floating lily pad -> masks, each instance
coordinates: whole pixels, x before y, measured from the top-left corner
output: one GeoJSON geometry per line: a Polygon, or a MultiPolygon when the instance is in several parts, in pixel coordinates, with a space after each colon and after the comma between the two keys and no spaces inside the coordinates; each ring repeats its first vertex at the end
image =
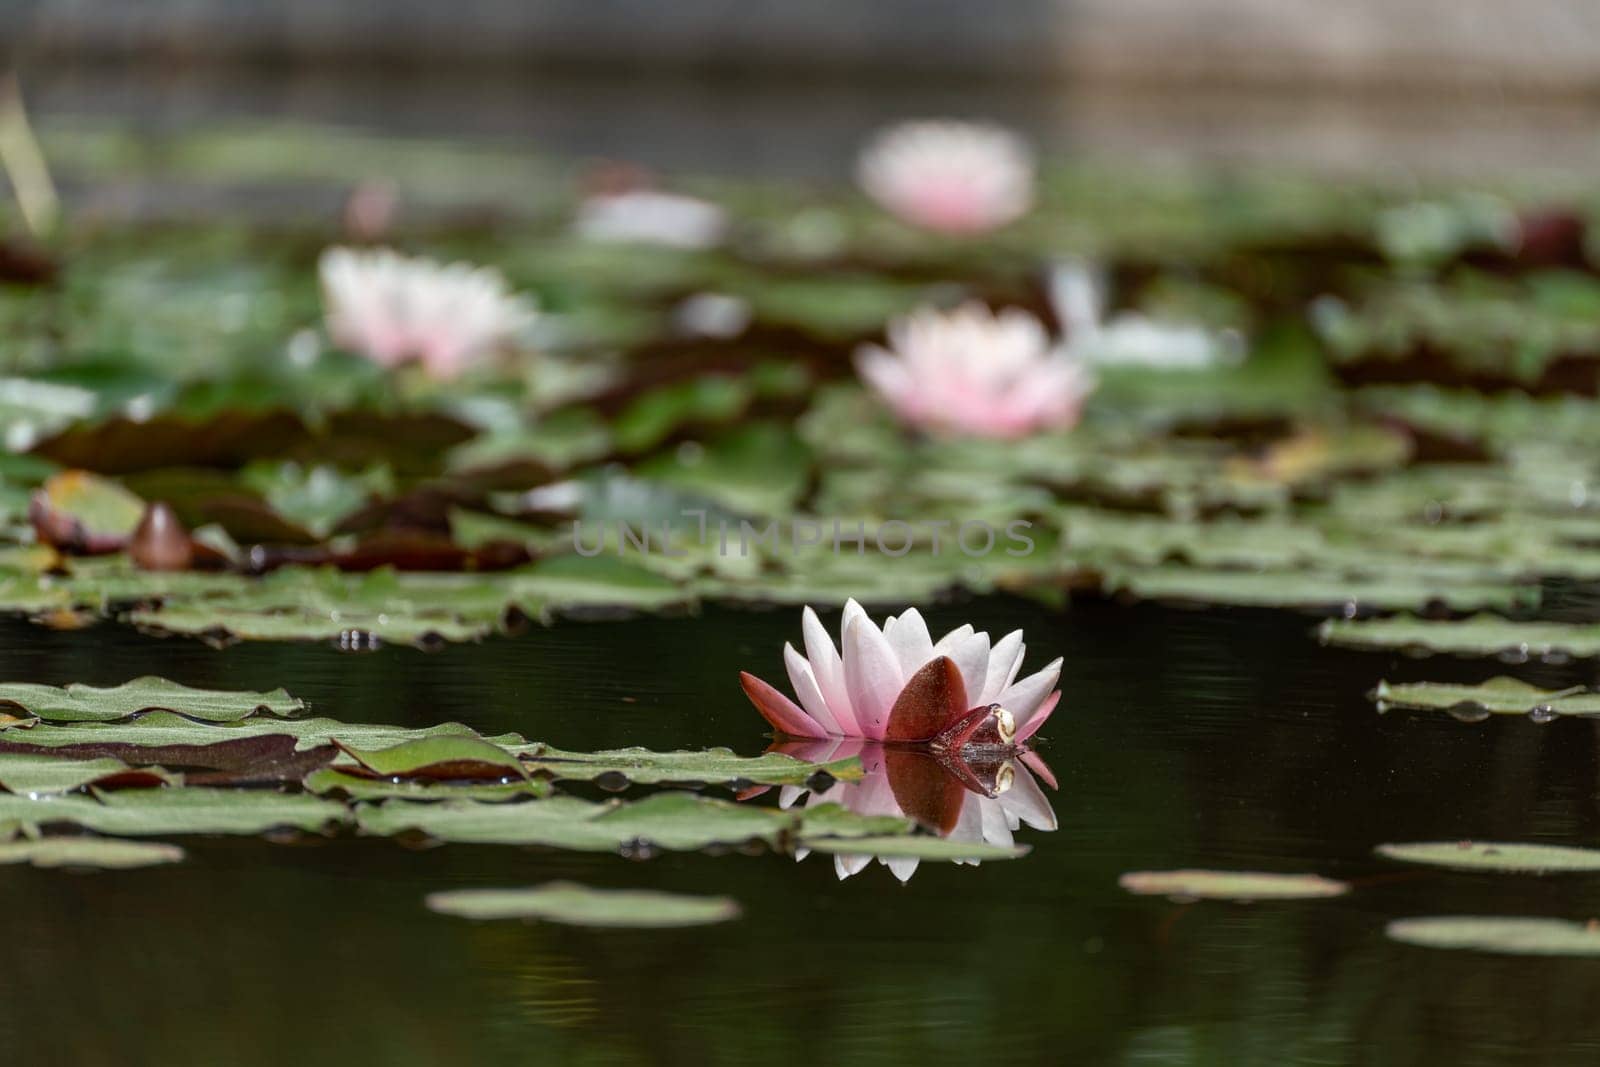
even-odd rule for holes
{"type": "Polygon", "coordinates": [[[82,868],[127,869],[181,862],[186,854],[177,846],[162,843],[129,841],[87,836],[53,836],[40,838],[22,838],[0,843],[0,864],[27,863],[40,868],[82,868]]]}
{"type": "Polygon", "coordinates": [[[1600,625],[1529,621],[1515,621],[1492,615],[1481,615],[1461,620],[1427,620],[1404,616],[1369,620],[1329,620],[1323,623],[1318,634],[1324,643],[1351,648],[1396,649],[1426,653],[1448,653],[1465,656],[1498,656],[1515,659],[1561,656],[1588,658],[1600,655],[1600,625]]]}
{"type": "Polygon", "coordinates": [[[503,801],[524,797],[542,797],[551,795],[554,787],[546,780],[517,778],[493,782],[407,778],[379,778],[353,773],[347,769],[322,767],[305,776],[303,782],[305,789],[320,795],[339,794],[358,801],[405,799],[421,801],[463,799],[490,802],[503,801]]]}
{"type": "Polygon", "coordinates": [[[1537,874],[1563,872],[1600,872],[1600,850],[1536,844],[1460,841],[1383,844],[1376,847],[1377,854],[1398,861],[1463,870],[1537,874]]]}
{"type": "MultiPolygon", "coordinates": [[[[422,729],[380,724],[346,723],[327,718],[294,719],[256,718],[218,724],[198,723],[171,712],[152,712],[127,721],[62,725],[43,723],[24,729],[15,727],[0,733],[2,739],[49,747],[91,744],[118,744],[153,748],[167,746],[197,746],[279,735],[295,738],[301,751],[337,741],[360,747],[380,748],[415,740],[440,737],[481,738],[477,732],[460,723],[445,723],[422,729]]],[[[502,747],[526,745],[526,740],[513,733],[484,739],[502,747]]]]}
{"type": "MultiPolygon", "coordinates": [[[[561,796],[515,804],[486,804],[463,801],[421,804],[391,801],[358,809],[357,820],[363,832],[386,836],[414,830],[448,842],[538,845],[585,851],[615,851],[642,847],[677,851],[760,841],[774,847],[805,832],[807,821],[828,805],[800,812],[759,807],[668,791],[629,803],[597,803],[561,796]]],[[[841,815],[837,812],[822,815],[832,823],[851,821],[874,832],[893,831],[910,825],[903,820],[841,815]]]]}
{"type": "Polygon", "coordinates": [[[148,675],[115,687],[101,688],[74,683],[63,688],[19,683],[0,683],[0,705],[20,708],[39,718],[52,722],[89,722],[117,720],[154,708],[176,712],[188,718],[214,722],[236,721],[261,711],[284,716],[304,710],[304,704],[281,688],[270,692],[223,691],[192,688],[148,675]]]}
{"type": "Polygon", "coordinates": [[[1412,609],[1435,603],[1462,609],[1527,606],[1537,601],[1537,589],[1501,581],[1464,582],[1420,574],[1372,576],[1331,574],[1308,571],[1210,571],[1174,568],[1123,572],[1107,577],[1107,588],[1147,599],[1172,599],[1247,606],[1308,607],[1341,607],[1348,605],[1374,610],[1412,609]]]}
{"type": "Polygon", "coordinates": [[[117,758],[75,759],[35,754],[0,753],[0,787],[13,794],[32,796],[71,792],[93,785],[108,787],[148,787],[182,783],[182,777],[157,767],[133,768],[117,758]]]}
{"type": "Polygon", "coordinates": [[[724,747],[698,752],[655,752],[638,747],[589,753],[569,752],[540,745],[523,752],[523,759],[529,771],[548,774],[557,779],[591,780],[605,776],[618,776],[636,784],[685,783],[745,783],[757,785],[801,785],[820,771],[840,780],[860,779],[862,772],[859,756],[816,764],[779,753],[769,753],[756,757],[740,757],[724,747]]]}
{"type": "Polygon", "coordinates": [[[1381,710],[1391,707],[1425,710],[1441,710],[1459,714],[1475,712],[1516,715],[1600,715],[1600,694],[1583,688],[1556,690],[1543,689],[1510,677],[1499,676],[1477,685],[1426,682],[1412,683],[1392,683],[1381,680],[1372,695],[1381,710]]]}
{"type": "Polygon", "coordinates": [[[1129,872],[1119,877],[1119,886],[1136,895],[1153,895],[1185,900],[1225,900],[1243,902],[1266,900],[1322,898],[1343,895],[1349,891],[1350,884],[1312,874],[1285,874],[1181,869],[1183,870],[1129,872]]]}
{"type": "Polygon", "coordinates": [[[1386,928],[1386,935],[1393,940],[1421,947],[1477,951],[1510,955],[1545,956],[1600,956],[1600,925],[1593,920],[1583,923],[1551,918],[1472,916],[1442,916],[1403,919],[1390,922],[1386,928]]]}
{"type": "Polygon", "coordinates": [[[564,882],[554,882],[535,887],[518,889],[469,889],[432,893],[426,899],[427,908],[438,913],[473,919],[533,919],[573,926],[631,928],[667,928],[706,925],[736,919],[740,913],[739,903],[728,897],[702,897],[643,890],[605,890],[564,882]]]}
{"type": "Polygon", "coordinates": [[[381,748],[362,748],[340,743],[341,750],[370,776],[393,779],[482,781],[527,778],[527,772],[516,756],[494,744],[477,737],[458,735],[442,735],[405,741],[393,746],[381,748]]]}
{"type": "Polygon", "coordinates": [[[0,821],[34,828],[64,823],[115,836],[171,836],[185,834],[258,834],[282,827],[316,832],[349,819],[346,805],[313,796],[250,790],[187,787],[183,788],[127,790],[101,794],[95,797],[67,796],[32,798],[0,794],[0,821]]]}
{"type": "Polygon", "coordinates": [[[806,836],[803,847],[815,852],[851,856],[870,856],[883,859],[899,858],[959,862],[976,862],[1019,858],[1031,851],[1027,845],[1002,846],[978,842],[952,840],[927,834],[869,837],[841,838],[806,836]]]}

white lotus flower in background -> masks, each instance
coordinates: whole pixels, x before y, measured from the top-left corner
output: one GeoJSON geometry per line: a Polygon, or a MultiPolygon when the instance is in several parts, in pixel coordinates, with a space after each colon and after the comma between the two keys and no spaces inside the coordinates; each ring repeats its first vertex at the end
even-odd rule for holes
{"type": "MultiPolygon", "coordinates": [[[[1033,752],[975,763],[960,759],[940,761],[915,751],[897,750],[857,739],[834,739],[827,741],[791,742],[772,749],[814,763],[859,756],[864,774],[858,781],[838,781],[822,789],[786,785],[778,794],[782,808],[838,804],[859,815],[910,818],[926,830],[953,842],[1009,848],[1014,844],[1014,835],[1024,824],[1043,833],[1057,830],[1056,815],[1035,774],[1054,789],[1056,782],[1048,766],[1033,752]]],[[[840,881],[858,873],[875,857],[903,883],[909,880],[920,864],[916,857],[876,857],[871,854],[837,854],[832,858],[840,881]]],[[[804,847],[795,850],[797,861],[810,854],[804,847]]],[[[957,860],[975,866],[978,860],[957,860]]]]}
{"type": "Polygon", "coordinates": [[[925,120],[898,124],[877,134],[862,151],[857,168],[858,183],[870,197],[905,222],[931,230],[953,234],[976,234],[993,230],[1019,219],[1032,207],[1035,164],[1032,148],[1017,134],[993,124],[950,120],[925,120]]]}
{"type": "Polygon", "coordinates": [[[1076,261],[1059,264],[1050,272],[1049,299],[1062,329],[1067,350],[1086,364],[1188,370],[1206,368],[1238,354],[1223,336],[1198,324],[1166,321],[1137,312],[1124,312],[1105,318],[1106,288],[1097,273],[1085,264],[1076,261]]]}
{"type": "Polygon", "coordinates": [[[987,742],[1014,746],[1023,744],[1044,724],[1061,698],[1055,686],[1064,660],[1058,658],[1036,673],[1017,681],[1025,650],[1021,629],[992,643],[988,634],[965,624],[934,642],[920,613],[914,608],[886,620],[881,630],[853,598],[843,608],[840,646],[836,647],[811,607],[803,609],[804,658],[788,643],[784,649],[785,662],[799,705],[752,674],[741,673],[742,686],[755,707],[780,734],[796,738],[857,737],[875,741],[910,742],[958,737],[951,746],[956,752],[986,722],[999,733],[987,735],[987,742]]]}
{"type": "Polygon", "coordinates": [[[389,368],[417,360],[433,378],[451,378],[513,340],[533,319],[532,305],[527,299],[512,293],[500,272],[463,263],[442,264],[429,258],[404,256],[389,249],[365,251],[334,247],[323,253],[319,266],[328,330],[335,343],[389,368]]]}
{"type": "Polygon", "coordinates": [[[709,248],[721,243],[728,229],[727,213],[718,205],[694,197],[645,189],[591,195],[580,204],[574,224],[575,233],[591,241],[651,244],[688,249],[709,248]]]}
{"type": "Polygon", "coordinates": [[[863,346],[857,353],[857,368],[864,382],[877,393],[902,421],[919,428],[997,438],[1018,438],[1038,430],[1068,428],[1077,423],[1084,400],[1094,387],[1093,375],[1082,356],[1054,343],[1038,318],[1018,308],[995,313],[982,304],[970,303],[950,312],[924,308],[889,324],[889,347],[863,346]]]}

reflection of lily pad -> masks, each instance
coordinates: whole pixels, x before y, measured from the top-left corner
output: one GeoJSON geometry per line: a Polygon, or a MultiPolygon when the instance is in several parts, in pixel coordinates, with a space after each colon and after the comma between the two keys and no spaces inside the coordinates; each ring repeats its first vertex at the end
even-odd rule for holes
{"type": "Polygon", "coordinates": [[[152,709],[175,711],[188,718],[216,722],[240,720],[260,711],[285,716],[301,711],[305,705],[281,688],[270,692],[218,691],[192,688],[149,675],[114,687],[102,688],[78,684],[61,687],[15,683],[0,684],[0,705],[17,707],[49,722],[86,722],[115,720],[152,709]]]}
{"type": "Polygon", "coordinates": [[[425,899],[429,909],[439,913],[474,919],[535,919],[567,925],[594,927],[665,928],[704,925],[736,919],[741,911],[736,901],[726,897],[700,897],[641,890],[603,890],[565,882],[555,882],[535,887],[518,889],[471,889],[432,893],[425,899]]]}
{"type": "Polygon", "coordinates": [[[1513,955],[1546,956],[1600,956],[1600,925],[1592,921],[1580,923],[1554,918],[1449,916],[1401,919],[1390,922],[1385,929],[1388,937],[1399,942],[1423,947],[1477,951],[1513,955]]]}
{"type": "Polygon", "coordinates": [[[1325,643],[1346,647],[1378,649],[1402,649],[1472,656],[1502,655],[1519,658],[1563,655],[1587,658],[1600,655],[1600,625],[1529,621],[1515,621],[1492,615],[1480,615],[1461,620],[1425,620],[1406,616],[1368,620],[1326,620],[1318,634],[1325,643]]]}
{"type": "Polygon", "coordinates": [[[1184,870],[1128,872],[1119,878],[1119,886],[1136,895],[1154,895],[1186,900],[1208,899],[1247,902],[1266,900],[1322,898],[1342,895],[1350,890],[1347,883],[1312,874],[1285,874],[1184,869],[1184,870]]]}
{"type": "Polygon", "coordinates": [[[839,780],[859,779],[862,772],[859,756],[816,764],[779,753],[768,753],[758,757],[739,757],[724,747],[697,752],[655,752],[638,747],[589,753],[569,752],[539,745],[522,755],[529,771],[546,773],[558,779],[589,780],[612,774],[638,784],[681,783],[748,783],[754,785],[802,785],[820,770],[839,780]]]}
{"type": "Polygon", "coordinates": [[[1381,856],[1399,861],[1464,870],[1517,873],[1588,872],[1600,871],[1600,850],[1535,844],[1460,841],[1381,844],[1374,850],[1381,856]]]}
{"type": "Polygon", "coordinates": [[[1517,715],[1600,715],[1600,694],[1583,689],[1546,690],[1510,677],[1500,676],[1476,685],[1425,682],[1415,683],[1392,683],[1381,680],[1372,695],[1381,708],[1392,707],[1457,712],[1480,712],[1517,715]]]}
{"type": "Polygon", "coordinates": [[[53,836],[35,839],[23,838],[0,843],[0,864],[28,863],[40,868],[85,868],[126,869],[180,862],[184,857],[184,851],[176,846],[162,843],[130,841],[84,836],[53,836]]]}

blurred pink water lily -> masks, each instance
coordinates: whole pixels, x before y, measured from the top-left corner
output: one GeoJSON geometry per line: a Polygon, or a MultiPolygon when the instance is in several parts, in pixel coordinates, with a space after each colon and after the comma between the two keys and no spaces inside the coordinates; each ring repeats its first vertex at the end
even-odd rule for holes
{"type": "Polygon", "coordinates": [[[526,299],[512,293],[500,272],[463,263],[442,264],[428,258],[406,257],[388,249],[365,251],[333,247],[322,254],[319,267],[329,334],[337,344],[388,368],[417,360],[433,378],[451,378],[513,340],[532,320],[532,306],[526,299]]]}
{"type": "Polygon", "coordinates": [[[974,301],[948,312],[924,308],[889,324],[887,348],[870,344],[858,350],[856,362],[861,378],[903,422],[923,430],[1005,439],[1021,437],[1040,430],[1069,428],[1077,423],[1085,399],[1094,387],[1094,377],[1084,358],[1053,342],[1043,323],[1025,310],[1007,309],[997,313],[974,301]]]}
{"type": "Polygon", "coordinates": [[[1032,205],[1035,168],[1034,154],[1022,137],[994,124],[948,120],[927,120],[902,123],[879,133],[862,151],[858,164],[858,182],[871,198],[905,222],[931,230],[953,234],[976,234],[996,229],[1020,218],[1032,205]]]}
{"type": "MultiPolygon", "coordinates": [[[[1035,752],[942,754],[849,738],[820,741],[792,741],[774,745],[772,749],[814,763],[860,756],[864,776],[856,781],[785,787],[779,793],[779,806],[838,804],[860,815],[884,815],[911,819],[926,831],[956,842],[1011,847],[1015,832],[1024,825],[1048,833],[1058,828],[1054,812],[1039,782],[1056,789],[1054,774],[1035,752]]],[[[834,856],[836,873],[841,880],[860,872],[874,857],[870,854],[834,856]]],[[[902,883],[910,879],[920,864],[915,857],[878,857],[902,883]]],[[[808,853],[802,847],[795,855],[802,860],[808,853]]]]}
{"type": "Polygon", "coordinates": [[[893,743],[927,743],[957,753],[969,746],[1019,746],[1035,734],[1053,711],[1061,695],[1055,688],[1063,661],[1058,658],[1038,672],[1017,680],[1025,651],[1020,629],[992,643],[988,634],[965,624],[935,642],[916,608],[886,620],[881,630],[853,599],[845,604],[838,649],[811,608],[803,611],[804,658],[789,644],[784,645],[785,664],[799,704],[747,671],[740,676],[747,697],[779,734],[792,738],[854,737],[893,743]]]}

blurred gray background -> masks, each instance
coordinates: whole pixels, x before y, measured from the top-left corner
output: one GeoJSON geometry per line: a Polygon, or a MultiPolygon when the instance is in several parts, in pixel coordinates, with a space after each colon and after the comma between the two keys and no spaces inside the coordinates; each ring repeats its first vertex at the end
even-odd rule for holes
{"type": "Polygon", "coordinates": [[[1022,127],[1053,150],[1160,162],[1283,162],[1322,169],[1395,168],[1431,173],[1590,170],[1600,165],[1600,4],[1592,0],[969,0],[672,0],[0,0],[0,35],[20,67],[36,114],[116,118],[165,130],[234,117],[311,120],[393,132],[495,138],[569,155],[631,158],[665,168],[840,175],[863,132],[889,118],[941,113],[991,115],[1022,127]]]}

